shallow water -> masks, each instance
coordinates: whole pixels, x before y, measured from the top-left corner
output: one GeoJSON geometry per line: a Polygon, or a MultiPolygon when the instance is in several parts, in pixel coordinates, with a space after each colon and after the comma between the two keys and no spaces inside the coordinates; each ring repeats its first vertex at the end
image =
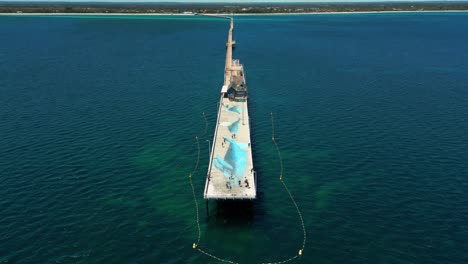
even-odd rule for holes
{"type": "Polygon", "coordinates": [[[211,260],[190,248],[196,240],[195,211],[187,175],[195,164],[197,151],[194,137],[203,133],[205,125],[202,113],[207,114],[208,134],[201,138],[201,161],[194,182],[200,205],[202,237],[200,247],[224,257],[244,263],[281,260],[296,254],[302,242],[302,231],[294,208],[278,179],[279,165],[271,135],[270,111],[275,113],[275,135],[284,159],[284,178],[302,210],[308,234],[302,263],[468,263],[468,249],[468,102],[468,34],[468,13],[406,13],[303,16],[247,16],[236,19],[234,56],[244,62],[248,86],[254,160],[258,176],[259,199],[252,205],[224,204],[217,207],[212,202],[208,218],[202,196],[208,161],[208,140],[212,139],[223,72],[228,24],[223,20],[200,17],[139,17],[131,16],[99,17],[0,17],[0,263],[205,263],[211,260]]]}

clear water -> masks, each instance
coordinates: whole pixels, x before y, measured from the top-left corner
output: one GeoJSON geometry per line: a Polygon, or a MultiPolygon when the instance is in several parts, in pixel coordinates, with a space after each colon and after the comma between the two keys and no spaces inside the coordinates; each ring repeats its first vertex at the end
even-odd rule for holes
{"type": "MultiPolygon", "coordinates": [[[[308,234],[307,244],[300,262],[308,263],[468,263],[468,52],[468,13],[289,16],[242,17],[236,20],[236,57],[243,62],[248,76],[253,156],[258,174],[258,201],[238,215],[229,214],[230,207],[210,205],[210,217],[206,216],[204,203],[200,202],[202,237],[200,248],[243,263],[279,260],[297,253],[303,239],[298,219],[278,179],[279,166],[271,136],[270,111],[275,113],[275,132],[284,160],[284,178],[302,210],[308,234]]],[[[193,178],[198,198],[202,198],[209,151],[207,139],[212,140],[225,59],[226,21],[199,17],[84,17],[0,17],[0,263],[206,263],[212,261],[190,248],[196,239],[195,212],[187,176],[195,164],[196,150],[195,135],[203,132],[205,126],[201,113],[205,112],[209,123],[208,134],[201,138],[201,167],[193,178]]]]}

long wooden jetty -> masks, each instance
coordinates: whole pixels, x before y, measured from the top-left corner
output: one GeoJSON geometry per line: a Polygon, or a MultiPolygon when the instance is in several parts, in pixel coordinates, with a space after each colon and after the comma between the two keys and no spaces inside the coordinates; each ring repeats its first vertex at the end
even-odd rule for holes
{"type": "Polygon", "coordinates": [[[226,61],[224,75],[224,82],[222,86],[215,131],[211,149],[209,165],[204,193],[204,199],[256,199],[256,173],[254,169],[252,155],[252,147],[250,133],[250,126],[248,106],[248,96],[244,70],[243,65],[237,60],[232,59],[234,21],[232,17],[224,17],[230,19],[230,25],[226,47],[226,61]]]}

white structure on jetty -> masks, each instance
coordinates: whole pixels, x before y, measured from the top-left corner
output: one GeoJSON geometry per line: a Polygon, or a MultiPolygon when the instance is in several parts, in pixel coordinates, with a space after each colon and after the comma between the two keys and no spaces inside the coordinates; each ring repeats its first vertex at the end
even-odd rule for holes
{"type": "Polygon", "coordinates": [[[233,26],[233,19],[229,17],[230,21],[230,27],[228,36],[224,80],[224,84],[221,90],[221,96],[218,111],[217,122],[210,156],[210,160],[204,193],[204,199],[256,199],[256,175],[253,165],[250,132],[250,124],[249,120],[247,88],[243,66],[238,60],[232,60],[232,54],[233,42],[232,38],[233,26]]]}

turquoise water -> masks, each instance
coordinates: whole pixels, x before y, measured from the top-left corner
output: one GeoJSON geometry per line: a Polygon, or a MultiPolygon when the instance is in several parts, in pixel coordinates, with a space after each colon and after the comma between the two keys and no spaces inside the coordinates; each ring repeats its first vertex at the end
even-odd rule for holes
{"type": "Polygon", "coordinates": [[[302,211],[308,235],[301,263],[468,263],[468,52],[468,13],[382,14],[244,17],[236,19],[235,37],[237,45],[234,54],[244,64],[249,84],[249,112],[251,119],[253,157],[258,175],[258,200],[251,206],[211,205],[208,217],[202,197],[208,162],[208,140],[212,140],[223,73],[228,25],[226,21],[200,17],[138,17],[134,16],[90,17],[0,17],[0,263],[215,263],[191,248],[197,237],[194,207],[187,175],[195,164],[197,152],[195,135],[202,135],[205,125],[202,112],[208,118],[208,134],[200,138],[201,155],[200,168],[193,178],[200,205],[202,237],[200,247],[210,252],[243,263],[281,260],[296,254],[302,242],[302,231],[294,208],[278,179],[279,164],[271,137],[270,111],[275,113],[275,135],[284,159],[284,178],[302,211]]]}

